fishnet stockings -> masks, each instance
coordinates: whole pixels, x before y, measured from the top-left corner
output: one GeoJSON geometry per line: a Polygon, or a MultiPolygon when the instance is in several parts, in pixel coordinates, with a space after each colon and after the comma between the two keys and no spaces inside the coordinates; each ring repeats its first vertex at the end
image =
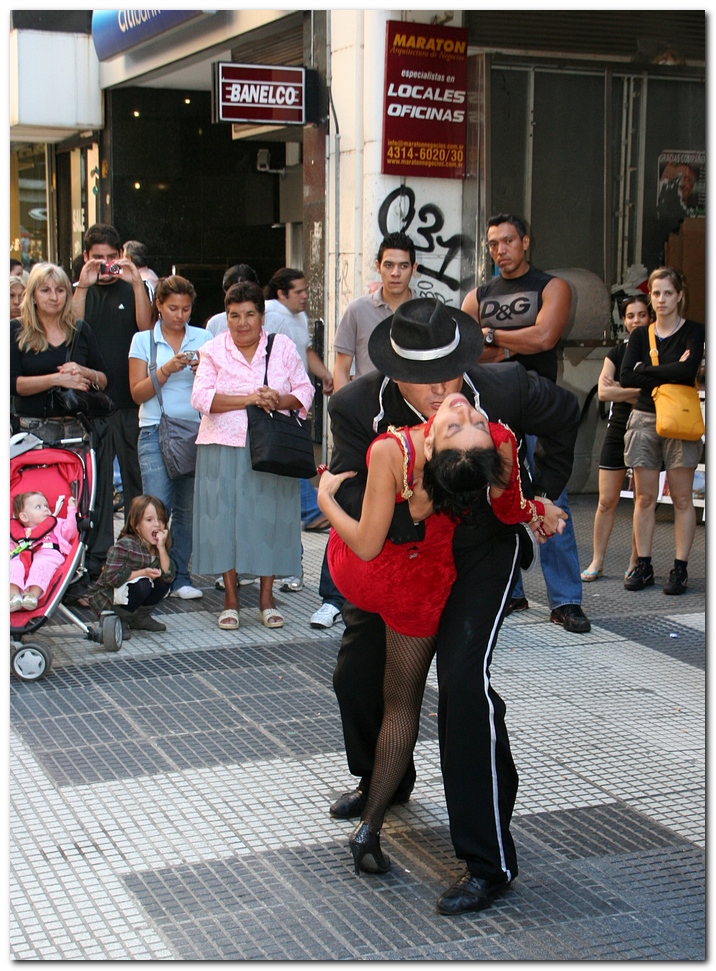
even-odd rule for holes
{"type": "Polygon", "coordinates": [[[386,810],[405,772],[417,738],[420,712],[425,683],[435,649],[436,636],[421,638],[401,635],[386,626],[386,664],[384,678],[384,715],[379,735],[367,803],[362,819],[370,824],[370,831],[377,832],[381,828],[386,810]]]}

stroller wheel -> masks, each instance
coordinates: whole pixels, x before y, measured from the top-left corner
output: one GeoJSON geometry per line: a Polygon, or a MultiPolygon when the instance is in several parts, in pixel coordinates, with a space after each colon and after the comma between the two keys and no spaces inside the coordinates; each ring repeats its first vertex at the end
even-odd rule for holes
{"type": "Polygon", "coordinates": [[[123,641],[123,635],[122,620],[116,615],[110,614],[102,617],[101,622],[102,645],[106,647],[108,651],[116,652],[121,648],[123,641]]]}
{"type": "Polygon", "coordinates": [[[35,681],[45,676],[51,668],[52,656],[49,648],[36,642],[29,641],[20,644],[18,648],[11,656],[11,670],[21,681],[35,681]]]}

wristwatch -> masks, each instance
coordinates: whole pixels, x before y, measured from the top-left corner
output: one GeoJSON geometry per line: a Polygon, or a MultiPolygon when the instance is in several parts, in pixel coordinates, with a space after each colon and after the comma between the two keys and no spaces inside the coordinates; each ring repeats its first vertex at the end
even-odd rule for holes
{"type": "Polygon", "coordinates": [[[488,345],[494,345],[495,341],[495,333],[494,329],[488,329],[485,335],[484,339],[484,343],[488,345]]]}

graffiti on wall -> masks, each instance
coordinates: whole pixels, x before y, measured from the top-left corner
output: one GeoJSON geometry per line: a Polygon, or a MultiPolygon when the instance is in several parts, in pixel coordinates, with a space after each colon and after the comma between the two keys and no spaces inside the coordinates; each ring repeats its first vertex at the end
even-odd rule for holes
{"type": "MultiPolygon", "coordinates": [[[[417,271],[422,277],[416,284],[421,296],[435,298],[447,304],[452,304],[460,301],[460,290],[463,283],[460,277],[460,254],[463,248],[468,249],[475,243],[469,236],[456,232],[451,235],[445,228],[445,216],[443,210],[434,202],[426,202],[418,207],[415,191],[411,187],[401,185],[386,195],[378,211],[378,221],[381,237],[393,232],[404,231],[414,240],[418,264],[417,271]],[[426,264],[427,258],[431,258],[432,266],[426,264]]],[[[466,281],[469,286],[473,281],[466,281]]]]}

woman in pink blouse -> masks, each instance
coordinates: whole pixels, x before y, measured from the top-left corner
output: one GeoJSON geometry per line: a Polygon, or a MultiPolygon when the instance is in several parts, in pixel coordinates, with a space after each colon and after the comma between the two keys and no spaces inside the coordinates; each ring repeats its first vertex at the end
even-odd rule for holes
{"type": "Polygon", "coordinates": [[[224,574],[224,608],[217,622],[222,629],[238,629],[240,620],[236,574],[260,576],[260,615],[262,624],[271,628],[283,627],[284,621],[273,599],[273,578],[300,574],[301,564],[300,509],[299,480],[252,470],[248,442],[247,404],[285,412],[297,410],[304,419],[315,392],[292,341],[284,335],[276,335],[269,359],[267,384],[264,383],[267,337],[263,329],[264,297],[260,287],[250,282],[241,282],[230,287],[225,296],[228,329],[202,347],[190,404],[201,413],[195,481],[193,525],[193,572],[203,574],[224,574]]]}

